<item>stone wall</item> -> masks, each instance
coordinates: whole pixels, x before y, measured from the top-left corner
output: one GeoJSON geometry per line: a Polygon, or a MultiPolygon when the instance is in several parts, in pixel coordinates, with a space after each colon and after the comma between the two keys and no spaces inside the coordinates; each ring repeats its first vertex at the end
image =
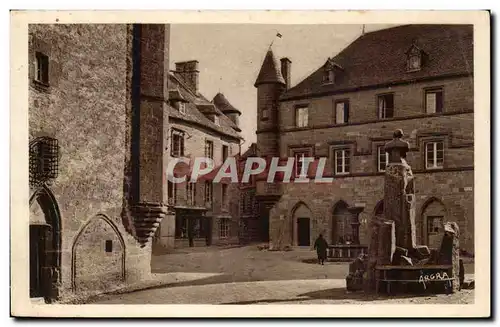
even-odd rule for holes
{"type": "Polygon", "coordinates": [[[281,128],[287,129],[295,127],[295,118],[294,108],[298,105],[309,105],[309,126],[335,125],[335,112],[334,104],[336,100],[349,100],[349,123],[356,123],[377,119],[377,94],[394,93],[394,118],[402,118],[412,115],[425,114],[425,89],[439,87],[443,89],[444,112],[473,110],[474,105],[473,96],[473,77],[458,77],[451,78],[378,88],[369,90],[360,90],[311,99],[306,99],[281,102],[280,107],[279,124],[281,128]]]}
{"type": "Polygon", "coordinates": [[[29,110],[29,129],[30,139],[43,135],[49,135],[58,139],[60,148],[59,176],[50,188],[56,198],[62,218],[62,259],[61,268],[62,296],[71,291],[73,282],[76,282],[78,291],[96,288],[93,281],[99,279],[106,288],[123,282],[123,275],[129,282],[147,277],[150,272],[150,246],[140,249],[137,242],[125,230],[120,217],[122,209],[125,160],[128,150],[126,137],[129,121],[127,117],[129,90],[127,75],[130,63],[127,57],[131,54],[130,29],[125,25],[76,24],[72,25],[29,25],[30,83],[29,110]],[[34,55],[38,50],[49,56],[49,86],[45,87],[32,82],[34,71],[34,55]],[[106,241],[112,241],[112,253],[106,251],[106,241]],[[94,218],[101,215],[108,218],[105,222],[94,218]],[[123,255],[125,265],[118,264],[123,255]],[[99,263],[99,269],[95,269],[95,263],[99,263]]]}
{"type": "MultiPolygon", "coordinates": [[[[332,218],[334,206],[340,201],[344,201],[350,206],[365,206],[364,210],[359,217],[361,223],[360,230],[360,243],[368,245],[368,224],[378,203],[384,198],[384,177],[382,176],[349,177],[334,179],[332,183],[284,184],[283,196],[270,212],[270,230],[271,246],[278,241],[283,241],[285,246],[293,244],[294,223],[292,219],[295,209],[299,204],[303,204],[312,212],[311,231],[311,238],[315,238],[321,232],[330,244],[333,224],[332,218]]],[[[474,204],[472,187],[474,183],[474,171],[453,171],[446,172],[419,173],[415,174],[416,212],[417,244],[426,244],[425,235],[425,219],[423,214],[427,205],[434,200],[440,201],[446,210],[445,221],[456,221],[460,228],[460,247],[470,253],[474,253],[474,204]]]]}

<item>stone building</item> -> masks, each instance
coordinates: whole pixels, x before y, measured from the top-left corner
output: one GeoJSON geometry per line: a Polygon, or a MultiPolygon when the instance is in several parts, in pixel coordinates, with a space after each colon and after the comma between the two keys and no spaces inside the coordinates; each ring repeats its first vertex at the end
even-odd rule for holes
{"type": "MultiPolygon", "coordinates": [[[[259,219],[259,207],[256,198],[256,176],[250,176],[248,183],[240,183],[239,186],[239,235],[239,241],[243,244],[257,242],[269,242],[268,235],[269,226],[267,221],[259,219]]],[[[246,160],[251,157],[257,157],[257,143],[252,143],[248,149],[239,157],[239,163],[238,168],[240,172],[244,171],[246,160]]]]}
{"type": "Polygon", "coordinates": [[[30,297],[50,301],[93,292],[101,292],[110,288],[148,278],[150,272],[151,240],[159,221],[172,219],[167,210],[167,189],[163,186],[162,179],[168,158],[165,150],[168,133],[168,116],[164,110],[168,95],[166,84],[169,71],[169,25],[73,24],[69,25],[29,24],[29,71],[30,207],[30,297]]]}
{"type": "Polygon", "coordinates": [[[350,244],[357,229],[361,244],[367,244],[367,223],[372,215],[383,215],[383,181],[387,155],[383,147],[392,137],[393,130],[402,129],[411,147],[407,155],[415,175],[417,242],[434,247],[439,243],[444,221],[456,221],[460,228],[460,244],[462,251],[474,253],[474,156],[473,29],[471,25],[405,25],[363,34],[294,87],[290,85],[291,61],[285,57],[278,62],[271,49],[267,52],[255,84],[257,91],[257,148],[259,156],[295,157],[299,163],[294,167],[299,172],[301,168],[300,160],[303,156],[326,157],[325,177],[334,177],[331,183],[267,183],[261,179],[256,182],[256,197],[259,203],[260,220],[269,222],[270,247],[310,246],[319,233],[323,233],[330,244],[350,244]],[[360,206],[362,210],[358,217],[356,211],[360,206]]]}
{"type": "MultiPolygon", "coordinates": [[[[230,104],[224,95],[219,93],[210,101],[199,92],[199,63],[195,61],[177,62],[176,67],[168,76],[170,97],[167,107],[170,124],[168,157],[192,160],[197,157],[207,157],[213,159],[216,167],[221,165],[227,157],[239,155],[241,140],[239,122],[240,111],[230,104]]],[[[237,185],[223,182],[214,184],[209,178],[192,183],[187,182],[175,184],[168,180],[168,200],[175,216],[175,226],[166,226],[167,223],[162,223],[157,231],[152,252],[158,254],[165,253],[175,247],[202,246],[217,245],[238,242],[238,212],[237,185]]]]}

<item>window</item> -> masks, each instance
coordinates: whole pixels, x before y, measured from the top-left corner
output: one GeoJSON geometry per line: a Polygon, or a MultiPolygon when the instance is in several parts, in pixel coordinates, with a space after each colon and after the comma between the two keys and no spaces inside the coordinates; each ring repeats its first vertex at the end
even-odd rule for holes
{"type": "Polygon", "coordinates": [[[180,101],[178,103],[179,112],[185,114],[186,112],[186,107],[184,102],[180,101]]]}
{"type": "Polygon", "coordinates": [[[228,185],[226,184],[222,184],[222,201],[225,202],[227,198],[227,189],[228,185]]]}
{"type": "Polygon", "coordinates": [[[427,90],[426,93],[425,101],[426,111],[428,114],[438,113],[442,113],[443,111],[443,94],[442,89],[436,89],[434,90],[427,90]]]}
{"type": "Polygon", "coordinates": [[[389,157],[383,146],[379,146],[378,149],[378,171],[380,172],[384,172],[389,162],[388,157],[389,159],[389,157]]]}
{"type": "Polygon", "coordinates": [[[350,150],[348,149],[337,149],[339,150],[335,150],[335,174],[348,174],[350,171],[350,150]]]}
{"type": "Polygon", "coordinates": [[[222,207],[225,208],[227,207],[227,193],[228,185],[226,184],[221,184],[222,186],[222,207]]]}
{"type": "Polygon", "coordinates": [[[205,183],[205,195],[204,193],[205,199],[205,203],[212,203],[213,197],[213,185],[211,182],[207,181],[205,183]]]}
{"type": "Polygon", "coordinates": [[[184,132],[176,130],[172,130],[171,137],[171,156],[174,157],[179,157],[184,156],[184,132]]]}
{"type": "Polygon", "coordinates": [[[187,204],[190,205],[194,206],[196,201],[196,185],[195,183],[187,182],[186,184],[186,188],[187,204]]]}
{"type": "Polygon", "coordinates": [[[188,218],[185,216],[180,215],[176,215],[175,222],[175,238],[178,239],[184,239],[188,238],[188,218]]]}
{"type": "Polygon", "coordinates": [[[113,247],[112,240],[106,240],[105,243],[105,252],[109,253],[113,251],[113,247]]]}
{"type": "Polygon", "coordinates": [[[212,141],[206,140],[205,143],[205,157],[208,158],[213,159],[214,157],[214,146],[212,141]]]}
{"type": "Polygon", "coordinates": [[[174,204],[176,203],[176,189],[175,184],[170,181],[168,181],[168,203],[173,205],[174,204]]]}
{"type": "Polygon", "coordinates": [[[412,53],[408,58],[407,64],[407,68],[409,72],[415,71],[419,71],[421,68],[421,58],[420,54],[415,52],[416,53],[412,53]]]}
{"type": "Polygon", "coordinates": [[[394,114],[394,98],[393,94],[384,94],[386,95],[382,95],[378,96],[378,115],[379,119],[392,118],[394,114]]]}
{"type": "Polygon", "coordinates": [[[427,216],[427,230],[428,234],[433,235],[431,234],[436,234],[440,233],[443,227],[443,221],[444,217],[442,216],[427,216]]]}
{"type": "Polygon", "coordinates": [[[269,118],[268,108],[263,108],[262,111],[261,119],[265,120],[269,118]]]}
{"type": "Polygon", "coordinates": [[[325,73],[323,79],[323,83],[327,84],[334,83],[335,79],[335,73],[333,69],[332,68],[328,68],[330,69],[325,70],[325,73]]]}
{"type": "Polygon", "coordinates": [[[228,238],[229,236],[230,219],[228,218],[220,218],[219,223],[219,238],[221,239],[228,238]]]}
{"type": "Polygon", "coordinates": [[[228,157],[228,155],[229,147],[227,145],[223,145],[222,148],[222,162],[225,162],[228,157]]]}
{"type": "Polygon", "coordinates": [[[220,125],[219,120],[219,118],[216,114],[214,117],[214,122],[218,127],[220,125]]]}
{"type": "Polygon", "coordinates": [[[296,126],[299,127],[307,127],[308,125],[308,107],[299,107],[295,109],[296,117],[296,126]]]}
{"type": "Polygon", "coordinates": [[[36,52],[35,63],[35,75],[34,77],[35,81],[48,85],[49,83],[49,60],[48,56],[42,53],[38,52],[36,52]]]}
{"type": "Polygon", "coordinates": [[[307,157],[309,157],[309,152],[305,151],[301,151],[303,152],[296,152],[294,153],[295,161],[295,176],[299,176],[303,174],[307,176],[307,172],[302,172],[304,158],[307,157]]]}
{"type": "Polygon", "coordinates": [[[335,103],[335,123],[338,124],[343,124],[348,122],[349,116],[349,102],[346,100],[342,101],[339,101],[335,103]]]}
{"type": "Polygon", "coordinates": [[[432,142],[426,143],[425,147],[426,167],[428,169],[436,169],[443,168],[444,156],[444,144],[441,140],[437,142],[432,142]]]}

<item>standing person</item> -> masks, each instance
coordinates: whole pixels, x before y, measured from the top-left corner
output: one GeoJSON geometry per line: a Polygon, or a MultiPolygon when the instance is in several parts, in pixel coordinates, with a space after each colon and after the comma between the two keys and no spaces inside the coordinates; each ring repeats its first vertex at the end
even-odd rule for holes
{"type": "Polygon", "coordinates": [[[327,252],[328,244],[325,239],[324,239],[322,234],[319,234],[319,235],[314,244],[314,249],[316,249],[318,258],[318,264],[324,265],[324,262],[327,256],[327,252]]]}

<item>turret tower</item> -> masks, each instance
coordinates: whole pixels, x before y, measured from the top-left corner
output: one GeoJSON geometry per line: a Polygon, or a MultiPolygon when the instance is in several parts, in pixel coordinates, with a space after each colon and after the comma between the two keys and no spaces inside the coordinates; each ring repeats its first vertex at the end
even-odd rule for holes
{"type": "Polygon", "coordinates": [[[275,57],[271,48],[269,48],[262,65],[254,86],[257,88],[257,143],[260,156],[279,156],[279,136],[278,132],[279,126],[279,99],[281,95],[286,89],[286,83],[281,70],[281,64],[275,57]]]}

